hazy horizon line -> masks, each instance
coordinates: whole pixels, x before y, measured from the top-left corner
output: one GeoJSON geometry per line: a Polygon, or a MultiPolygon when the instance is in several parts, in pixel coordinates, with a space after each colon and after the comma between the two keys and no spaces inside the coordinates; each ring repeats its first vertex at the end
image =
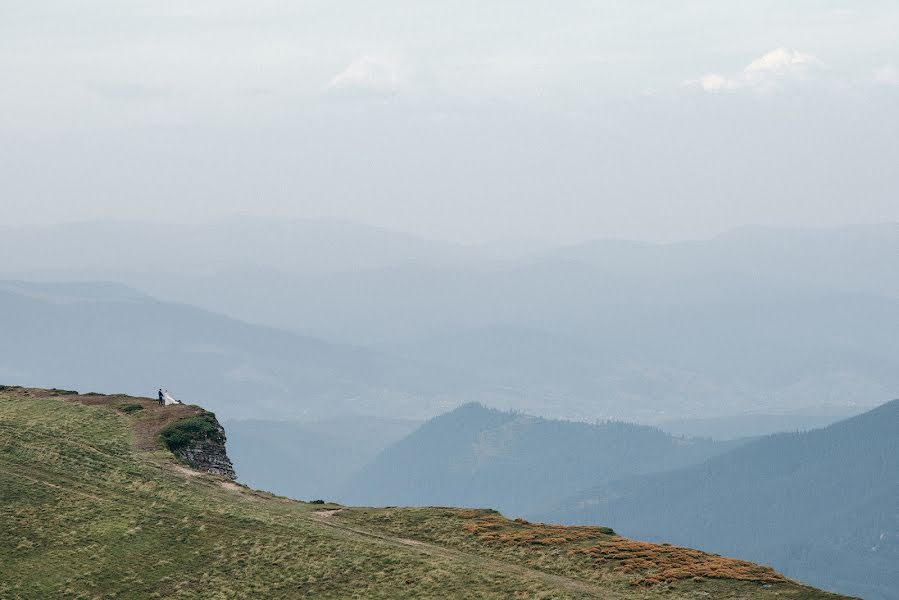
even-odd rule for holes
{"type": "Polygon", "coordinates": [[[712,241],[746,231],[805,232],[830,232],[839,230],[899,226],[899,220],[872,222],[855,221],[836,224],[805,224],[801,225],[754,223],[748,223],[722,229],[704,236],[681,236],[657,239],[600,234],[562,239],[523,234],[493,237],[476,240],[435,236],[419,231],[338,215],[286,216],[258,213],[236,212],[203,219],[184,219],[174,220],[155,217],[92,217],[80,219],[66,219],[48,222],[32,222],[0,223],[0,229],[47,229],[70,226],[101,225],[142,225],[184,227],[202,227],[227,222],[252,221],[291,224],[338,224],[414,238],[421,241],[448,244],[469,248],[474,248],[506,243],[525,243],[543,247],[543,249],[571,247],[593,242],[626,242],[662,246],[682,243],[712,241]]]}

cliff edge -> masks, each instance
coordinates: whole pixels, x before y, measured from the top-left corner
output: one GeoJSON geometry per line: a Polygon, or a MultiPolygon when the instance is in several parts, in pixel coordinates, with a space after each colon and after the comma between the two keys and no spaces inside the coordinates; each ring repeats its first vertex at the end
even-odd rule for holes
{"type": "Polygon", "coordinates": [[[195,469],[234,480],[236,476],[232,463],[226,452],[226,437],[224,429],[218,421],[213,413],[204,410],[200,414],[175,421],[165,427],[159,432],[159,436],[164,445],[180,460],[195,469]]]}
{"type": "Polygon", "coordinates": [[[14,394],[20,398],[48,398],[55,397],[90,406],[107,406],[126,416],[131,427],[132,446],[137,450],[148,451],[166,448],[180,461],[193,469],[235,480],[236,474],[231,461],[226,452],[226,432],[213,413],[195,405],[182,404],[162,406],[155,399],[118,394],[109,395],[92,392],[82,393],[73,390],[29,388],[18,386],[0,386],[0,391],[14,394]]]}

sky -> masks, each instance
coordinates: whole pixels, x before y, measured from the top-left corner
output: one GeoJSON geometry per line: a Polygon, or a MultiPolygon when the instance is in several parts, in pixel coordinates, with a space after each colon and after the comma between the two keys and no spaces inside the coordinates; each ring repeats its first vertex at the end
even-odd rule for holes
{"type": "Polygon", "coordinates": [[[239,214],[300,218],[340,217],[444,239],[472,242],[521,237],[566,242],[602,236],[664,241],[705,237],[742,225],[818,226],[899,221],[899,1],[608,0],[556,2],[497,0],[492,2],[235,0],[0,0],[0,226],[100,219],[149,219],[182,222],[239,214]]]}

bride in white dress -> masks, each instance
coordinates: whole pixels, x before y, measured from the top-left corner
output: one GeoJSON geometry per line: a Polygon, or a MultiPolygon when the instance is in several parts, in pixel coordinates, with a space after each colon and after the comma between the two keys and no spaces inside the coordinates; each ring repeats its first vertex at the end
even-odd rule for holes
{"type": "Polygon", "coordinates": [[[167,406],[177,404],[182,404],[180,401],[172,397],[166,389],[163,393],[163,397],[164,405],[167,406]]]}

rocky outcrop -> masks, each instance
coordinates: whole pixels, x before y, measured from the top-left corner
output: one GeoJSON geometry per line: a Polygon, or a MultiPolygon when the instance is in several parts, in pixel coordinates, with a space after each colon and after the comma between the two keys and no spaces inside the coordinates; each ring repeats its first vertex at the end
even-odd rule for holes
{"type": "Polygon", "coordinates": [[[182,461],[196,469],[204,471],[209,473],[226,477],[232,480],[237,479],[232,463],[227,455],[224,443],[206,439],[197,441],[177,450],[173,453],[182,461]]]}
{"type": "Polygon", "coordinates": [[[227,455],[225,446],[226,438],[224,429],[211,412],[203,412],[202,414],[177,421],[162,430],[160,436],[165,444],[179,460],[196,469],[233,480],[237,478],[232,463],[227,455]]]}

